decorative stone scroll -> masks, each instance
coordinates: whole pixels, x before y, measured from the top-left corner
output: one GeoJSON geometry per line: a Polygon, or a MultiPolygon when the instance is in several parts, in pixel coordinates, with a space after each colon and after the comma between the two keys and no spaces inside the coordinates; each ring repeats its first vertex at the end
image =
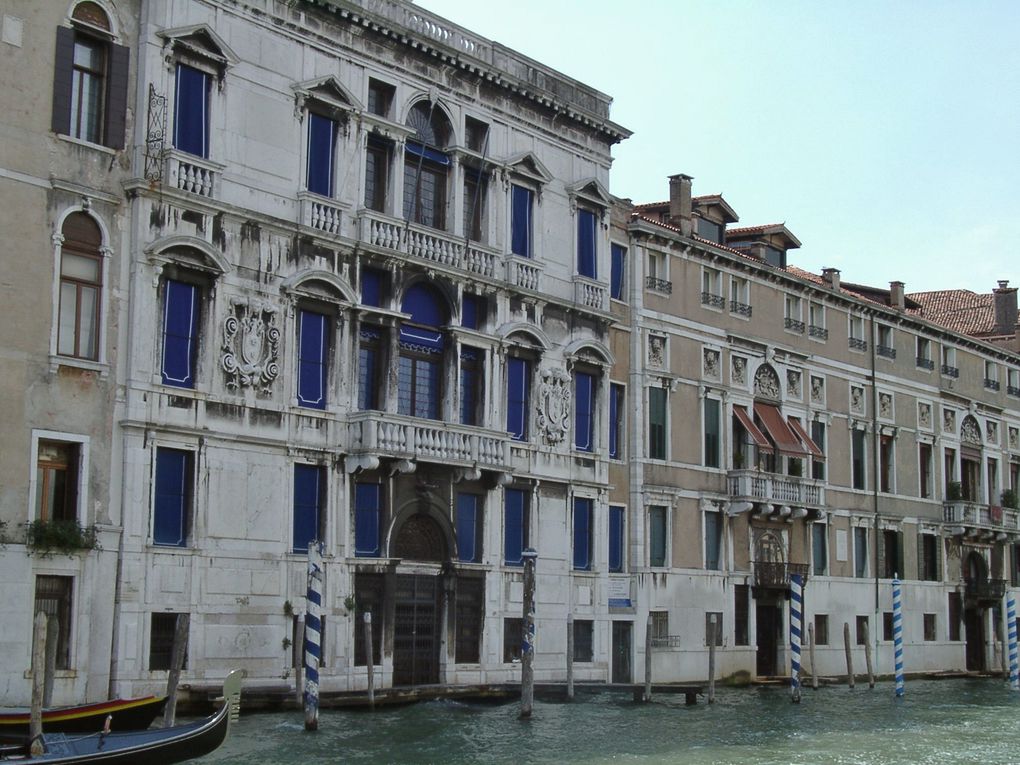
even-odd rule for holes
{"type": "Polygon", "coordinates": [[[758,396],[776,401],[780,401],[780,388],[778,375],[772,367],[767,364],[763,364],[755,373],[754,384],[754,395],[758,396]]]}
{"type": "Polygon", "coordinates": [[[236,298],[231,300],[231,314],[223,321],[223,344],[221,350],[221,364],[226,376],[226,387],[233,389],[251,387],[266,395],[270,394],[273,383],[280,373],[278,364],[280,331],[276,324],[277,308],[261,300],[236,298]]]}
{"type": "Polygon", "coordinates": [[[563,369],[543,369],[541,373],[542,380],[539,387],[537,423],[540,431],[548,444],[557,444],[565,440],[569,431],[570,409],[570,375],[563,369]]]}

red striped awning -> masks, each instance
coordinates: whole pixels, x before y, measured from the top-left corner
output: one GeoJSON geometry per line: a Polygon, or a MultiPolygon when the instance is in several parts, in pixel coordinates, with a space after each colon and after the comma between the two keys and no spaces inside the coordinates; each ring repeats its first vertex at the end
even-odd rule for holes
{"type": "Polygon", "coordinates": [[[821,449],[813,440],[797,418],[787,418],[787,422],[791,428],[811,455],[814,460],[824,460],[825,456],[821,449]]]}
{"type": "Polygon", "coordinates": [[[808,457],[809,453],[801,443],[799,438],[791,429],[777,406],[757,402],[753,405],[755,413],[761,421],[766,431],[773,441],[781,454],[798,458],[808,457]]]}
{"type": "Polygon", "coordinates": [[[775,449],[771,443],[754,423],[746,408],[740,405],[733,405],[733,411],[738,420],[747,432],[759,450],[770,452],[774,452],[775,449]]]}

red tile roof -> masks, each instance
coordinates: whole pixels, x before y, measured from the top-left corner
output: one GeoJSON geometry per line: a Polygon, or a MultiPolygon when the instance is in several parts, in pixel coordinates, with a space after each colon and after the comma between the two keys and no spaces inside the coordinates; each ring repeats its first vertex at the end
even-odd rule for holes
{"type": "Polygon", "coordinates": [[[952,289],[913,293],[908,296],[921,304],[924,317],[951,330],[973,336],[991,336],[995,331],[994,296],[990,293],[981,294],[962,289],[952,289]]]}
{"type": "MultiPolygon", "coordinates": [[[[818,285],[828,287],[829,283],[824,277],[788,264],[786,268],[787,273],[818,285]]],[[[867,302],[882,305],[886,305],[862,293],[850,289],[845,285],[841,283],[839,292],[867,302]]]]}

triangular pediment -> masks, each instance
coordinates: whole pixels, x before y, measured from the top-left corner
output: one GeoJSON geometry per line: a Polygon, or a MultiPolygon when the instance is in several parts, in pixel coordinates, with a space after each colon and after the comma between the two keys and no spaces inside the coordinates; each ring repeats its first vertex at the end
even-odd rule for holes
{"type": "Polygon", "coordinates": [[[553,175],[538,158],[533,152],[525,152],[509,159],[506,163],[506,167],[509,172],[518,174],[541,184],[546,184],[552,180],[553,175]]]}
{"type": "Polygon", "coordinates": [[[182,50],[193,55],[207,60],[222,67],[228,67],[237,63],[240,59],[217,33],[211,28],[204,24],[186,26],[162,31],[157,34],[165,41],[164,45],[171,47],[176,51],[182,50]]]}
{"type": "Polygon", "coordinates": [[[601,207],[609,207],[611,200],[610,194],[603,184],[597,178],[588,178],[571,185],[566,188],[569,195],[584,199],[601,207]]]}
{"type": "Polygon", "coordinates": [[[357,110],[362,110],[363,106],[340,81],[335,75],[328,75],[296,84],[291,87],[299,97],[314,100],[334,108],[346,111],[357,110]]]}

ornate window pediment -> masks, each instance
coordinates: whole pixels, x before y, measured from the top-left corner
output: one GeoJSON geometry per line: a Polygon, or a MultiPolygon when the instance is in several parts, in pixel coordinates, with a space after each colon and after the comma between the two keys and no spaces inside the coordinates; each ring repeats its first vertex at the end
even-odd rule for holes
{"type": "Polygon", "coordinates": [[[505,162],[504,167],[508,183],[510,175],[516,175],[537,185],[539,189],[553,179],[553,175],[538,158],[533,152],[528,152],[512,157],[505,162]]]}
{"type": "Polygon", "coordinates": [[[566,189],[571,209],[576,210],[578,204],[596,208],[603,217],[611,202],[610,194],[603,184],[595,178],[589,178],[567,186],[566,189]]]}
{"type": "Polygon", "coordinates": [[[205,24],[200,24],[160,31],[157,35],[164,39],[164,55],[169,60],[180,57],[203,63],[216,71],[221,81],[227,69],[241,60],[217,33],[205,24]]]}
{"type": "Polygon", "coordinates": [[[346,118],[352,114],[363,110],[363,106],[343,85],[335,75],[329,75],[299,83],[295,83],[291,86],[295,93],[295,113],[299,120],[303,118],[305,109],[313,104],[331,118],[341,120],[346,118]]]}
{"type": "Polygon", "coordinates": [[[159,268],[171,262],[186,268],[219,276],[231,270],[230,264],[219,250],[203,239],[182,235],[170,237],[155,243],[146,249],[149,261],[159,268]]]}

